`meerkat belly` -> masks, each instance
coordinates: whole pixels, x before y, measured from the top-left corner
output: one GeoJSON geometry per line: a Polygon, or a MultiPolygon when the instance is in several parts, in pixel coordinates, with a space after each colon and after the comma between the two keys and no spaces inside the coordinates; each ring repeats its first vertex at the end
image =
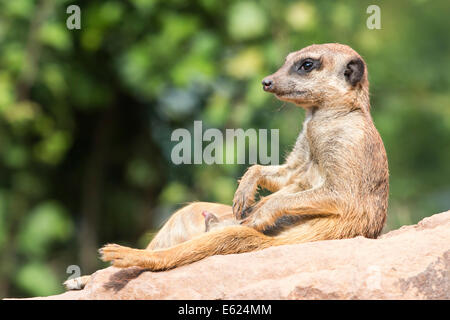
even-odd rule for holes
{"type": "Polygon", "coordinates": [[[324,183],[325,179],[320,170],[317,164],[312,161],[310,161],[307,166],[306,170],[303,174],[295,175],[297,176],[290,181],[291,185],[300,187],[300,189],[305,190],[311,189],[319,187],[324,183]]]}

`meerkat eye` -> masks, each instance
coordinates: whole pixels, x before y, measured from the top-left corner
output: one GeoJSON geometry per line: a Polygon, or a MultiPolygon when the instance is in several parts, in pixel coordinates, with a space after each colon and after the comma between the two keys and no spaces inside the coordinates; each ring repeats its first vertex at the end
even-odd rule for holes
{"type": "Polygon", "coordinates": [[[301,66],[302,69],[306,71],[310,70],[312,68],[313,64],[313,62],[309,61],[305,61],[307,62],[304,62],[301,66]]]}
{"type": "Polygon", "coordinates": [[[304,71],[308,72],[312,70],[314,66],[314,61],[308,59],[304,61],[303,62],[298,68],[298,71],[304,71]]]}

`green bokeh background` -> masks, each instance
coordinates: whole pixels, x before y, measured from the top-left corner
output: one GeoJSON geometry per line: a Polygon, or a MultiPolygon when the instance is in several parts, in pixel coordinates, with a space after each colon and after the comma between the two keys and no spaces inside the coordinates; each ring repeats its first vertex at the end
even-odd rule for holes
{"type": "Polygon", "coordinates": [[[279,68],[287,54],[313,43],[342,42],[356,49],[368,63],[373,118],[387,149],[391,176],[389,216],[386,231],[417,222],[424,217],[450,209],[450,42],[448,37],[450,4],[448,0],[352,1],[294,1],[142,0],[114,1],[0,0],[0,298],[55,294],[63,291],[61,284],[69,275],[65,272],[69,265],[78,265],[84,275],[106,265],[98,261],[96,249],[106,242],[143,247],[166,218],[184,203],[195,200],[230,203],[239,178],[247,165],[173,165],[170,159],[172,131],[177,128],[192,128],[194,120],[202,120],[204,128],[256,128],[279,129],[281,158],[290,150],[300,130],[304,115],[301,109],[281,102],[261,90],[261,79],[279,68]],[[381,30],[368,30],[366,7],[375,3],[381,7],[381,30]],[[66,9],[72,3],[81,7],[81,30],[68,30],[66,9]]]}

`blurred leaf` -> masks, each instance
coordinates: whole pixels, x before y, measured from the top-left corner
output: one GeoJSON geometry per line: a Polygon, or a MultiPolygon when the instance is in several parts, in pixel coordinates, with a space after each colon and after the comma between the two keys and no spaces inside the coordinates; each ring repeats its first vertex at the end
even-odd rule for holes
{"type": "Polygon", "coordinates": [[[36,206],[30,213],[22,223],[19,233],[19,242],[20,250],[28,255],[32,255],[42,257],[47,254],[51,244],[64,242],[71,237],[73,230],[73,224],[64,208],[56,202],[52,201],[47,201],[36,206]]]}
{"type": "Polygon", "coordinates": [[[81,43],[84,49],[88,51],[94,51],[98,50],[102,43],[103,35],[103,34],[102,30],[94,27],[92,28],[86,28],[82,29],[81,43]]]}
{"type": "Polygon", "coordinates": [[[4,247],[7,242],[7,238],[8,234],[7,233],[8,227],[7,222],[8,224],[6,213],[6,198],[5,191],[1,190],[0,191],[0,252],[2,251],[4,247]]]}
{"type": "Polygon", "coordinates": [[[21,125],[28,122],[32,121],[37,115],[40,111],[40,107],[35,103],[31,101],[22,101],[15,104],[9,105],[5,108],[3,112],[5,119],[13,125],[21,125]]]}
{"type": "Polygon", "coordinates": [[[229,10],[229,15],[228,30],[230,34],[234,39],[239,40],[254,38],[262,35],[266,30],[268,22],[264,11],[262,10],[260,5],[254,2],[246,1],[241,2],[236,2],[229,10]]]}
{"type": "Polygon", "coordinates": [[[338,3],[338,1],[335,5],[335,9],[332,12],[331,17],[334,24],[336,26],[343,29],[349,29],[352,25],[353,15],[354,11],[352,11],[351,6],[350,6],[346,3],[338,3]]]}
{"type": "Polygon", "coordinates": [[[230,113],[229,104],[229,98],[225,95],[218,92],[209,98],[207,106],[204,112],[204,120],[212,126],[219,126],[223,125],[226,121],[230,113]]]}
{"type": "Polygon", "coordinates": [[[64,24],[62,24],[59,22],[50,22],[43,25],[39,31],[40,33],[40,40],[45,44],[60,50],[66,50],[71,48],[71,44],[69,36],[69,31],[64,24]]]}
{"type": "Polygon", "coordinates": [[[23,167],[27,164],[28,160],[28,153],[24,146],[20,145],[10,145],[6,152],[3,153],[3,158],[4,164],[11,168],[19,168],[23,167]]]}
{"type": "Polygon", "coordinates": [[[14,102],[15,97],[11,79],[10,78],[7,73],[1,72],[0,70],[0,114],[4,116],[5,110],[9,109],[10,107],[14,102]]]}
{"type": "Polygon", "coordinates": [[[232,76],[239,79],[243,79],[258,74],[261,70],[263,63],[263,58],[260,49],[255,47],[251,47],[240,52],[232,58],[228,60],[226,67],[228,73],[232,76]]]}
{"type": "Polygon", "coordinates": [[[61,161],[71,143],[71,137],[69,133],[61,131],[55,131],[45,138],[40,143],[35,146],[34,153],[37,159],[47,164],[54,165],[61,161]]]}
{"type": "Polygon", "coordinates": [[[148,186],[152,184],[155,180],[157,178],[157,174],[152,167],[149,166],[148,162],[143,159],[135,159],[129,163],[127,171],[127,176],[131,183],[137,186],[142,187],[148,186]]]}
{"type": "Polygon", "coordinates": [[[286,9],[286,21],[294,30],[299,31],[309,30],[313,29],[316,25],[317,21],[316,9],[312,4],[305,2],[298,2],[293,4],[286,9]]]}
{"type": "Polygon", "coordinates": [[[232,178],[226,177],[219,177],[214,180],[214,182],[212,192],[215,199],[217,199],[217,202],[225,204],[231,204],[236,187],[236,180],[232,178]]]}
{"type": "MultiPolygon", "coordinates": [[[[193,16],[182,15],[171,13],[165,13],[163,21],[163,30],[160,36],[160,40],[165,42],[167,50],[170,49],[177,45],[182,41],[193,35],[198,28],[198,22],[197,17],[193,16]]],[[[173,51],[172,55],[175,53],[173,51]]],[[[158,48],[161,49],[165,48],[158,48]]]]}
{"type": "Polygon", "coordinates": [[[139,11],[147,12],[152,9],[157,1],[155,0],[131,0],[132,3],[137,7],[139,11]]]}
{"type": "Polygon", "coordinates": [[[61,68],[58,64],[48,64],[43,68],[42,72],[42,76],[45,83],[49,88],[52,92],[56,96],[64,94],[68,90],[67,85],[63,70],[61,68]]]}
{"type": "MultiPolygon", "coordinates": [[[[25,49],[22,43],[16,42],[10,42],[12,43],[5,44],[3,48],[3,55],[0,55],[1,63],[2,65],[6,65],[10,71],[14,72],[18,72],[22,69],[25,62],[25,49]]],[[[0,78],[0,82],[2,81],[0,78]]],[[[2,80],[5,81],[5,79],[2,80]]],[[[1,97],[1,92],[0,95],[1,97]]]]}
{"type": "Polygon", "coordinates": [[[16,280],[17,284],[27,295],[32,296],[46,296],[54,294],[62,291],[61,285],[56,277],[52,271],[49,267],[41,263],[34,262],[25,265],[19,269],[16,276],[16,280]]]}
{"type": "Polygon", "coordinates": [[[34,124],[34,128],[36,132],[38,132],[41,136],[45,137],[51,135],[54,130],[54,124],[55,126],[53,119],[47,115],[41,114],[39,114],[36,118],[36,120],[34,124]]]}
{"type": "Polygon", "coordinates": [[[29,16],[32,12],[35,6],[33,1],[23,0],[16,0],[14,1],[2,1],[3,6],[4,4],[3,10],[5,10],[5,13],[9,15],[24,18],[28,18],[29,16]]]}
{"type": "Polygon", "coordinates": [[[166,186],[162,192],[160,196],[160,202],[163,204],[180,204],[188,201],[192,201],[193,200],[190,196],[190,192],[186,185],[176,182],[172,182],[166,186]]]}
{"type": "Polygon", "coordinates": [[[165,93],[161,98],[159,108],[160,113],[169,119],[182,119],[193,112],[197,104],[198,100],[196,93],[192,90],[168,89],[165,93]]]}
{"type": "Polygon", "coordinates": [[[21,171],[13,175],[12,181],[13,189],[26,195],[32,197],[36,197],[43,196],[47,191],[44,185],[44,179],[33,174],[28,172],[21,171]]]}

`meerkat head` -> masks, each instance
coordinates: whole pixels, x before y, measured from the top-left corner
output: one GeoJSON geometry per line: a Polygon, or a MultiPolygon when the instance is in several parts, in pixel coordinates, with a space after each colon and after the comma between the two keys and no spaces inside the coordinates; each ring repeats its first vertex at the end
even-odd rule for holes
{"type": "Polygon", "coordinates": [[[202,214],[205,219],[205,231],[207,232],[214,228],[219,222],[219,219],[212,213],[207,211],[203,211],[202,214]]]}
{"type": "Polygon", "coordinates": [[[264,90],[275,94],[278,99],[294,103],[305,108],[315,106],[339,104],[352,104],[362,94],[368,96],[368,85],[366,65],[360,55],[348,46],[340,44],[322,44],[318,45],[312,45],[298,51],[290,53],[286,58],[283,66],[273,74],[265,78],[262,82],[264,90]]]}
{"type": "Polygon", "coordinates": [[[240,222],[234,219],[230,218],[225,218],[225,219],[222,217],[220,218],[213,213],[208,211],[203,211],[202,214],[205,220],[205,232],[208,232],[214,229],[221,228],[228,226],[234,225],[238,225],[240,222]]]}

